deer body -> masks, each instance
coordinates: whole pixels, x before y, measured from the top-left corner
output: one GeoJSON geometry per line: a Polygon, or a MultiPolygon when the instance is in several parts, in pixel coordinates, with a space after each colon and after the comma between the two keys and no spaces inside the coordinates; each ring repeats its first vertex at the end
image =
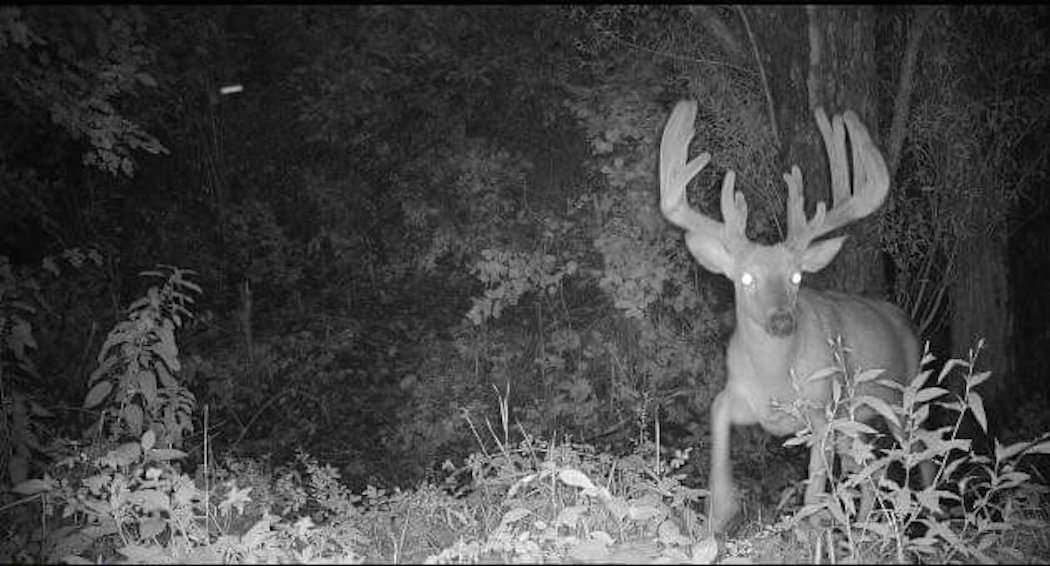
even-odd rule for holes
{"type": "MultiPolygon", "coordinates": [[[[904,314],[888,303],[834,292],[820,292],[801,288],[797,305],[797,330],[787,338],[770,337],[762,326],[737,309],[737,326],[727,349],[728,378],[725,387],[715,400],[712,409],[712,443],[710,520],[714,529],[720,532],[736,512],[729,454],[729,426],[759,425],[772,435],[784,436],[798,432],[806,425],[775,405],[792,405],[800,396],[817,406],[808,415],[815,434],[822,437],[826,423],[823,406],[831,396],[830,380],[820,379],[806,382],[804,378],[822,369],[837,365],[829,341],[841,339],[847,367],[886,370],[886,375],[904,377],[917,375],[920,355],[919,345],[904,314]],[[800,387],[797,391],[792,384],[792,370],[800,387]],[[882,342],[882,336],[893,336],[898,340],[882,342]]],[[[815,444],[810,455],[810,483],[806,491],[806,503],[812,503],[823,491],[826,457],[815,444]]],[[[900,404],[900,392],[871,382],[858,385],[857,395],[875,395],[892,404],[900,404]]],[[[874,413],[863,406],[856,417],[863,421],[874,419],[874,413]]],[[[861,515],[871,509],[870,495],[862,505],[861,515]]]]}
{"type": "MultiPolygon", "coordinates": [[[[727,365],[730,372],[724,392],[734,400],[733,422],[737,424],[759,424],[769,433],[782,436],[797,432],[801,425],[784,412],[772,408],[772,402],[789,404],[800,396],[821,403],[830,397],[830,382],[824,378],[803,383],[805,377],[837,363],[828,342],[841,339],[848,367],[885,369],[889,375],[913,376],[917,374],[920,354],[918,342],[910,330],[911,324],[897,308],[885,302],[834,292],[820,292],[801,287],[796,306],[797,329],[790,335],[782,338],[768,335],[761,322],[749,318],[737,302],[737,328],[727,347],[727,365]],[[792,370],[800,382],[801,392],[794,390],[790,374],[792,370]],[[883,341],[882,336],[893,336],[895,341],[883,341]]],[[[899,404],[900,392],[865,382],[860,390],[876,388],[879,397],[899,404]]]]}
{"type": "MultiPolygon", "coordinates": [[[[844,116],[852,141],[854,183],[850,183],[842,116],[830,123],[820,108],[815,113],[831,162],[834,206],[829,212],[821,202],[811,220],[805,219],[801,173],[797,167],[784,176],[788,189],[788,236],[783,243],[765,247],[748,240],[745,234],[747,206],[742,194],[733,192],[734,172],[727,172],[720,197],[724,222],[718,222],[690,208],[685,196],[686,183],[706,165],[711,157],[705,153],[686,163],[696,110],[695,102],[682,102],[677,105],[665,128],[661,148],[661,210],[670,221],[686,230],[685,241],[696,260],[709,271],[723,274],[734,282],[736,325],[727,349],[727,382],[711,405],[711,459],[709,523],[713,532],[722,532],[736,511],[730,461],[730,426],[760,424],[766,431],[781,436],[798,432],[809,423],[816,437],[822,438],[827,426],[825,406],[832,396],[832,378],[806,379],[819,370],[838,366],[834,344],[841,344],[842,365],[851,374],[873,369],[885,370],[882,376],[904,384],[917,374],[920,357],[919,344],[909,320],[899,309],[885,302],[837,292],[811,290],[801,286],[803,273],[820,271],[836,256],[846,238],[814,239],[877,209],[886,197],[889,182],[885,164],[852,111],[844,116]],[[791,407],[800,399],[804,400],[805,421],[780,407],[791,407]]],[[[811,447],[805,503],[814,503],[826,489],[828,453],[819,441],[811,447]]],[[[867,381],[858,385],[856,394],[876,397],[890,404],[900,404],[900,392],[875,381],[867,381]]],[[[856,415],[859,420],[870,420],[876,414],[865,406],[856,415]]],[[[861,500],[862,515],[872,505],[870,490],[861,500]]],[[[899,438],[899,430],[890,422],[891,431],[899,438]]]]}

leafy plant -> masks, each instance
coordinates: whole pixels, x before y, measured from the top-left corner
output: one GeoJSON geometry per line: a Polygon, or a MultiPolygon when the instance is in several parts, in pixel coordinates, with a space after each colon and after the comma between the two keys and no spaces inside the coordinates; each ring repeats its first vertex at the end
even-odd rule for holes
{"type": "Polygon", "coordinates": [[[99,366],[89,378],[89,390],[83,403],[86,408],[104,406],[96,428],[114,440],[127,436],[138,437],[146,430],[152,430],[164,446],[180,446],[184,435],[192,431],[192,413],[195,402],[193,394],[174,377],[181,367],[174,331],[193,315],[186,307],[194,302],[189,292],[201,293],[200,287],[185,278],[195,272],[162,265],[158,271],[144,271],[141,275],[160,278],[164,283],[149,288],[145,297],[139,298],[130,305],[127,319],[117,324],[109,333],[98,355],[99,366]]]}
{"type": "Polygon", "coordinates": [[[473,453],[459,472],[469,471],[471,478],[467,499],[487,511],[479,532],[473,532],[428,558],[428,563],[471,563],[491,559],[506,561],[564,561],[569,560],[611,562],[632,559],[644,562],[659,559],[677,561],[713,559],[714,555],[713,539],[694,546],[703,524],[692,510],[705,491],[685,486],[682,467],[689,454],[677,452],[665,461],[650,442],[620,459],[586,445],[540,441],[527,434],[516,445],[509,444],[509,425],[504,407],[501,411],[502,437],[489,425],[495,448],[473,453]],[[660,541],[638,550],[627,543],[638,538],[660,541]]]}
{"type": "MultiPolygon", "coordinates": [[[[312,503],[325,512],[317,517],[325,523],[319,525],[308,515],[293,520],[271,515],[269,506],[253,503],[253,486],[234,479],[215,483],[210,489],[202,488],[187,475],[178,473],[170,462],[186,455],[179,450],[154,448],[155,435],[148,430],[139,441],[126,443],[94,459],[76,453],[55,464],[50,475],[21,483],[14,491],[41,502],[44,518],[57,522],[56,528],[43,521],[32,534],[22,533],[16,542],[21,542],[38,561],[88,564],[99,558],[130,563],[209,562],[238,562],[360,563],[359,549],[367,542],[356,526],[365,522],[352,505],[357,500],[331,482],[331,473],[313,463],[307,466],[306,476],[313,487],[305,490],[304,504],[312,503]]],[[[228,474],[230,470],[216,470],[218,478],[228,474]]],[[[10,559],[9,548],[0,557],[10,559]]]]}
{"type": "MultiPolygon", "coordinates": [[[[845,549],[854,559],[891,556],[898,561],[917,558],[934,562],[973,561],[987,562],[1012,556],[1004,543],[1011,530],[1047,523],[1045,515],[1033,514],[1050,488],[1034,482],[1021,460],[1025,455],[1050,454],[1050,432],[1033,441],[1019,442],[1004,446],[995,439],[993,455],[974,454],[972,440],[961,436],[965,416],[972,415],[985,435],[988,431],[983,399],[976,387],[991,377],[989,372],[976,372],[976,361],[982,343],[965,360],[950,359],[931,382],[933,357],[927,350],[922,359],[923,370],[907,386],[879,377],[881,370],[866,370],[848,379],[842,355],[838,355],[839,365],[817,373],[809,379],[833,379],[833,396],[825,411],[830,424],[823,435],[815,435],[809,425],[786,444],[822,444],[824,455],[835,442],[847,442],[849,447],[843,479],[832,479],[830,496],[802,508],[789,520],[792,525],[816,513],[823,513],[843,533],[845,549]],[[883,451],[876,448],[877,431],[856,419],[857,409],[867,407],[900,425],[901,435],[894,446],[883,451]],[[856,394],[856,385],[869,380],[902,391],[903,405],[894,408],[878,399],[856,394]],[[865,488],[873,492],[875,503],[870,516],[860,516],[855,502],[865,488]],[[934,467],[930,485],[914,488],[910,478],[923,465],[934,467]],[[953,421],[928,431],[934,406],[954,415],[953,421]],[[944,387],[956,368],[962,370],[960,391],[944,387]],[[903,470],[903,479],[893,477],[892,469],[903,470]],[[947,505],[951,513],[944,514],[943,506],[947,505]]],[[[804,417],[797,407],[789,410],[804,417]]]]}

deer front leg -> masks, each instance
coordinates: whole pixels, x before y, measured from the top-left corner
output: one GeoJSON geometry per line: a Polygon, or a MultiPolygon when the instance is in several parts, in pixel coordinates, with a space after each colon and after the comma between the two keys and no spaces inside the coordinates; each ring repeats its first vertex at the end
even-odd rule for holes
{"type": "MultiPolygon", "coordinates": [[[[856,509],[855,520],[860,521],[867,521],[874,507],[875,497],[875,487],[879,482],[882,475],[882,470],[878,469],[872,472],[871,476],[859,483],[860,497],[859,505],[856,509]]],[[[836,434],[836,449],[841,465],[843,481],[847,481],[861,470],[866,462],[857,462],[851,454],[851,445],[856,440],[845,434],[836,434]]]]}
{"type": "Polygon", "coordinates": [[[727,390],[723,390],[714,399],[711,409],[711,452],[709,484],[708,516],[711,533],[723,533],[728,523],[737,514],[738,506],[735,500],[731,471],[729,437],[732,420],[732,396],[727,390]]]}
{"type": "MultiPolygon", "coordinates": [[[[808,470],[808,481],[804,497],[804,504],[807,506],[818,503],[825,494],[829,471],[828,466],[834,455],[834,445],[828,446],[825,440],[827,425],[822,416],[814,416],[812,420],[812,427],[815,441],[811,448],[808,470]]],[[[811,522],[814,526],[818,526],[823,512],[810,515],[811,522]]]]}

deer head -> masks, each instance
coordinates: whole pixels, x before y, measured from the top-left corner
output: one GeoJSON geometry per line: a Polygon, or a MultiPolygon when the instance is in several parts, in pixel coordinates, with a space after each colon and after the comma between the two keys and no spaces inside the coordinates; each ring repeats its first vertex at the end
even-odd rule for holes
{"type": "Polygon", "coordinates": [[[829,123],[822,108],[816,109],[815,116],[826,146],[831,169],[834,208],[829,212],[822,201],[811,220],[806,220],[801,170],[796,166],[784,177],[789,193],[787,208],[788,235],[782,243],[770,246],[757,244],[746,238],[747,204],[742,193],[734,191],[735,174],[731,170],[725,175],[721,193],[722,223],[705,216],[688,206],[685,187],[711,160],[707,152],[686,163],[689,142],[694,136],[694,123],[697,109],[695,101],[681,101],[675,108],[665,128],[661,146],[660,169],[661,209],[666,218],[686,231],[686,245],[699,263],[711,272],[723,274],[734,283],[738,314],[759,325],[772,337],[789,337],[796,328],[795,307],[803,272],[817,272],[831,261],[842,247],[845,236],[814,242],[816,238],[869,214],[879,207],[887,195],[889,180],[885,163],[856,114],[849,110],[829,123]],[[845,141],[846,128],[852,142],[854,180],[851,191],[845,141]]]}

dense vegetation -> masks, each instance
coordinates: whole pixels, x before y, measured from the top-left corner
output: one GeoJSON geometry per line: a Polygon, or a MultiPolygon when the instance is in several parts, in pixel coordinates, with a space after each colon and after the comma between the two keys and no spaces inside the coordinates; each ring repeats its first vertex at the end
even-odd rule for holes
{"type": "MultiPolygon", "coordinates": [[[[699,101],[698,146],[714,159],[690,189],[693,205],[714,212],[721,174],[732,168],[752,207],[750,232],[758,241],[779,241],[786,193],[780,174],[801,162],[816,195],[826,183],[801,75],[820,78],[817,96],[834,111],[856,106],[887,153],[894,181],[884,212],[855,228],[840,267],[812,284],[882,294],[906,309],[931,345],[924,394],[915,387],[899,418],[937,431],[925,444],[940,465],[939,491],[913,492],[907,483],[883,486],[880,520],[856,517],[849,495],[879,467],[910,459],[907,447],[879,452],[876,465],[840,482],[829,510],[839,546],[868,559],[1007,560],[1046,558],[1044,490],[1037,481],[1046,457],[1049,300],[1040,282],[1050,263],[1046,183],[1050,165],[1047,9],[1026,7],[848,8],[669,6],[401,7],[24,6],[0,8],[0,460],[0,561],[207,561],[506,560],[714,560],[714,549],[703,535],[709,403],[725,381],[724,348],[734,323],[729,283],[697,266],[658,208],[656,171],[660,130],[676,100],[699,101]],[[817,28],[830,41],[866,29],[854,52],[830,50],[820,73],[799,65],[817,28]]],[[[783,543],[812,508],[770,526],[768,517],[796,510],[807,463],[800,452],[766,436],[734,431],[734,459],[754,537],[729,551],[771,560],[807,560],[808,546],[785,552],[783,543]]]]}

